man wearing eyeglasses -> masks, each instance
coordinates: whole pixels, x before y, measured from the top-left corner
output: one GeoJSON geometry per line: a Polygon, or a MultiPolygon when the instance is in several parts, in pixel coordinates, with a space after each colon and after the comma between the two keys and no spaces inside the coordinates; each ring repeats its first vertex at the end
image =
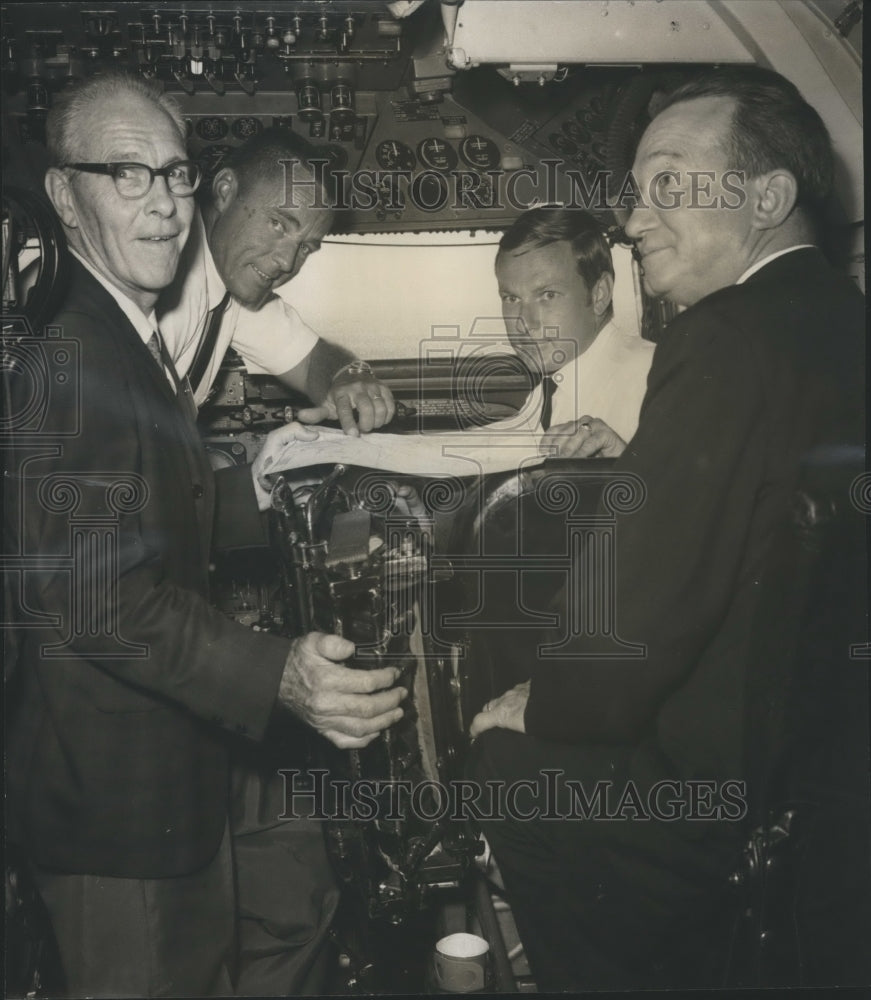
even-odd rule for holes
{"type": "MultiPolygon", "coordinates": [[[[15,550],[38,558],[23,576],[21,604],[37,627],[23,630],[13,703],[7,707],[8,837],[25,850],[55,928],[68,995],[111,996],[266,994],[277,987],[240,979],[236,965],[237,910],[247,905],[234,885],[234,849],[228,827],[228,764],[233,747],[261,737],[282,708],[341,747],[360,748],[402,715],[395,670],[355,671],[342,665],[354,646],[337,636],[310,634],[294,640],[251,631],[225,618],[208,604],[208,559],[213,530],[233,544],[250,544],[262,531],[249,469],[232,470],[216,483],[195,428],[189,390],[162,344],[154,310],[158,294],[173,278],[193,219],[198,170],[186,161],[183,124],[171,100],[139,78],[109,75],[92,78],[59,101],[46,123],[52,165],[45,186],[65,229],[74,260],[66,299],[53,320],[44,354],[51,378],[35,401],[32,378],[9,378],[13,414],[40,405],[42,433],[13,443],[21,453],[6,525],[15,550]]],[[[337,901],[318,828],[286,896],[303,899],[309,922],[283,928],[286,940],[268,961],[286,972],[286,992],[305,988],[337,901]]]]}

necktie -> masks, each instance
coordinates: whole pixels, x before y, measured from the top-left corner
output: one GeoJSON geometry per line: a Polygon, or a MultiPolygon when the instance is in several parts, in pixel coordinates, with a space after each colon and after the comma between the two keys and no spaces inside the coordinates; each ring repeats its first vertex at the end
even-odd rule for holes
{"type": "Polygon", "coordinates": [[[147,343],[147,347],[163,373],[169,375],[175,390],[177,398],[185,413],[194,423],[197,418],[197,408],[193,398],[189,378],[180,379],[173,362],[158,331],[154,330],[147,343]]]}
{"type": "Polygon", "coordinates": [[[146,345],[158,366],[163,370],[163,363],[161,355],[160,344],[159,338],[157,332],[153,331],[146,345]]]}
{"type": "Polygon", "coordinates": [[[209,361],[213,355],[223,315],[229,305],[230,297],[230,292],[226,291],[220,303],[209,312],[205,332],[188,373],[190,383],[194,390],[198,389],[207,369],[209,361]]]}
{"type": "Polygon", "coordinates": [[[553,395],[556,389],[556,384],[551,376],[544,376],[541,381],[542,397],[541,427],[543,431],[547,431],[550,426],[552,414],[552,403],[553,395]]]}

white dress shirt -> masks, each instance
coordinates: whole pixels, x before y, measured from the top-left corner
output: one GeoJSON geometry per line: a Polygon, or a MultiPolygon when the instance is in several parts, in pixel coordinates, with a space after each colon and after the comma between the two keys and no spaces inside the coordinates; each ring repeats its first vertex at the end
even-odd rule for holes
{"type": "MultiPolygon", "coordinates": [[[[71,253],[95,278],[113,298],[139,335],[143,342],[147,346],[152,337],[158,330],[158,321],[154,308],[147,317],[138,306],[119,289],[110,282],[74,249],[70,248],[71,253]]],[[[171,373],[164,367],[164,372],[174,392],[178,389],[171,373]]]]}
{"type": "Polygon", "coordinates": [[[74,249],[70,248],[71,254],[88,270],[113,298],[135,329],[143,341],[147,345],[153,335],[158,329],[156,313],[153,308],[147,317],[139,307],[119,289],[110,282],[74,249]]]}
{"type": "MultiPolygon", "coordinates": [[[[637,335],[625,334],[612,320],[606,323],[587,350],[551,375],[557,385],[553,394],[550,427],[578,420],[584,414],[603,420],[625,441],[629,442],[637,428],[641,403],[646,392],[648,372],[652,361],[655,345],[637,335]]],[[[540,384],[530,394],[525,404],[516,416],[489,425],[485,430],[542,430],[540,425],[543,403],[542,390],[540,384]]]]}
{"type": "MultiPolygon", "coordinates": [[[[199,387],[195,387],[195,401],[199,406],[206,398],[228,347],[232,347],[243,359],[249,373],[279,375],[295,367],[309,354],[319,337],[305,324],[296,311],[274,293],[259,310],[249,310],[231,297],[222,319],[216,344],[199,387]]],[[[226,288],[218,272],[208,245],[202,219],[198,211],[174,281],[161,295],[159,305],[160,331],[180,377],[185,376],[192,364],[199,344],[206,331],[209,313],[224,297],[226,288]]]]}

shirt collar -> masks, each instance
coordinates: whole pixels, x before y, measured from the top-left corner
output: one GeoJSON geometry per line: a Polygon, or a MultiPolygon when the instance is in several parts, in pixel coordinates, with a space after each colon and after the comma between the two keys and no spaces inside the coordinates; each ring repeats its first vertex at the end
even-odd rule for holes
{"type": "Polygon", "coordinates": [[[600,330],[593,341],[586,350],[572,361],[567,362],[562,368],[567,368],[572,365],[579,369],[594,363],[597,356],[606,350],[606,346],[616,328],[613,318],[607,321],[600,330]]]}
{"type": "Polygon", "coordinates": [[[735,283],[740,284],[746,281],[749,277],[774,260],[784,255],[800,249],[813,248],[814,244],[798,244],[776,252],[769,255],[758,261],[742,273],[735,283]]]}
{"type": "Polygon", "coordinates": [[[147,317],[133,301],[110,282],[73,248],[69,248],[72,254],[95,278],[113,298],[135,329],[144,343],[148,343],[153,333],[158,329],[156,313],[153,308],[147,317]]]}

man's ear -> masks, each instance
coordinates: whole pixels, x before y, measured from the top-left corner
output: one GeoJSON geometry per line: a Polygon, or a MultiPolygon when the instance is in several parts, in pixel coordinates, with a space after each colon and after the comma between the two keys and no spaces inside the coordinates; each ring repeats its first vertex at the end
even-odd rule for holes
{"type": "Polygon", "coordinates": [[[218,213],[222,214],[233,202],[238,195],[239,187],[238,179],[234,171],[229,168],[222,168],[216,175],[212,183],[213,204],[218,213]]]}
{"type": "Polygon", "coordinates": [[[60,169],[52,167],[47,170],[44,184],[46,192],[63,224],[68,228],[78,228],[78,220],[75,205],[75,198],[71,188],[69,177],[60,169]]]}
{"type": "Polygon", "coordinates": [[[754,223],[758,229],[773,229],[783,224],[795,206],[797,198],[797,182],[793,174],[786,170],[778,169],[753,178],[750,186],[754,196],[753,211],[754,223]]]}
{"type": "Polygon", "coordinates": [[[591,297],[594,312],[597,317],[603,316],[611,304],[613,293],[614,280],[612,275],[608,272],[604,272],[595,283],[592,290],[591,297]]]}

